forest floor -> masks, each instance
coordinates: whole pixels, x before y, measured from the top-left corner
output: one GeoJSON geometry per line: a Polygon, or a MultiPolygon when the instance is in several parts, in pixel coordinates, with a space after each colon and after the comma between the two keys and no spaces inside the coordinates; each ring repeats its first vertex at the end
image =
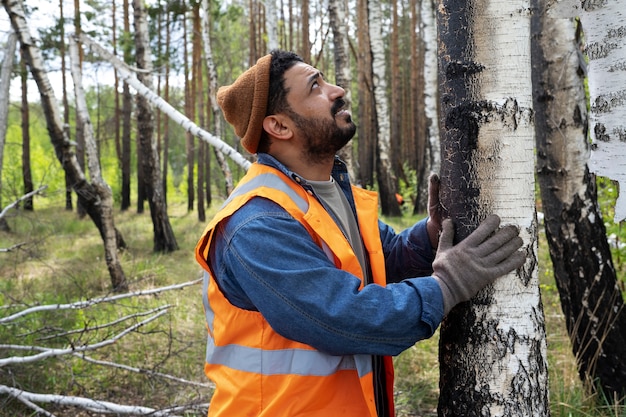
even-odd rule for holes
{"type": "MultiPolygon", "coordinates": [[[[141,369],[139,373],[85,361],[77,355],[66,355],[26,364],[0,367],[0,383],[33,392],[64,394],[120,403],[160,408],[173,404],[196,404],[198,409],[185,412],[186,416],[205,415],[204,405],[210,401],[211,390],[203,373],[205,333],[200,283],[185,288],[153,295],[146,295],[74,309],[33,313],[0,328],[0,343],[60,348],[86,346],[114,337],[130,324],[139,322],[149,316],[148,310],[167,308],[168,313],[106,347],[88,353],[88,357],[141,369]],[[164,378],[161,374],[174,376],[185,381],[164,378]],[[123,323],[111,323],[123,317],[123,323]]],[[[7,217],[11,232],[0,232],[0,248],[18,247],[0,256],[0,319],[27,306],[66,303],[112,295],[100,238],[91,221],[58,207],[36,208],[35,212],[14,211],[7,217]]],[[[137,214],[135,209],[116,213],[115,223],[129,247],[122,255],[122,264],[132,291],[152,289],[200,279],[201,271],[194,258],[194,247],[206,223],[198,221],[196,212],[187,212],[185,203],[174,202],[169,205],[170,218],[180,249],[170,254],[157,254],[152,251],[152,228],[148,206],[143,214],[137,214]]],[[[550,261],[541,230],[539,255],[540,265],[539,274],[548,342],[548,356],[550,383],[550,404],[552,416],[626,416],[626,406],[610,406],[587,393],[580,382],[561,310],[550,261]]],[[[396,403],[399,417],[435,416],[438,396],[438,332],[433,338],[419,343],[396,358],[396,403]]],[[[33,415],[32,411],[10,398],[0,395],[0,417],[33,415]]],[[[78,413],[78,409],[39,404],[57,416],[100,415],[95,413],[78,413]]],[[[406,215],[398,219],[386,219],[398,230],[416,221],[418,217],[406,215]]],[[[33,353],[0,350],[0,358],[33,353]]],[[[219,205],[215,203],[206,215],[209,219],[219,205]]]]}

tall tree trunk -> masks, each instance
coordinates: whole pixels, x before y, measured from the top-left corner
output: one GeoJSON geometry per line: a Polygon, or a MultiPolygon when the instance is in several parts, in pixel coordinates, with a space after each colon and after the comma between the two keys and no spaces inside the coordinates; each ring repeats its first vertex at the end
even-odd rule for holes
{"type": "MultiPolygon", "coordinates": [[[[40,94],[42,107],[51,141],[58,159],[62,165],[83,207],[98,229],[104,239],[103,220],[99,208],[102,203],[92,184],[87,181],[72,149],[72,145],[67,134],[62,125],[59,106],[54,97],[54,93],[50,81],[44,68],[40,50],[34,43],[30,35],[23,8],[20,0],[2,0],[3,5],[11,20],[12,27],[16,32],[33,77],[38,86],[40,94]]],[[[127,247],[120,233],[115,229],[117,248],[127,247]]]]}
{"type": "Polygon", "coordinates": [[[606,236],[606,231],[597,199],[595,176],[590,174],[587,166],[590,150],[587,140],[589,128],[584,84],[585,66],[580,54],[580,32],[571,19],[555,19],[547,17],[545,0],[534,0],[537,12],[533,14],[533,33],[536,38],[533,50],[534,101],[537,144],[537,176],[540,186],[546,234],[562,308],[581,378],[591,392],[599,390],[603,397],[611,401],[620,400],[626,393],[626,312],[606,236]]]}
{"type": "MultiPolygon", "coordinates": [[[[193,79],[193,63],[192,66],[192,73],[191,78],[189,72],[189,60],[187,30],[187,13],[183,14],[183,49],[184,83],[185,105],[185,114],[190,120],[195,121],[195,113],[193,79]]],[[[194,175],[194,139],[190,132],[186,132],[185,140],[186,146],[187,178],[187,209],[189,212],[193,211],[195,198],[194,175]]],[[[187,10],[186,7],[182,9],[187,10]]]]}
{"type": "Polygon", "coordinates": [[[358,69],[358,118],[359,122],[357,126],[358,144],[358,162],[359,166],[358,181],[359,185],[365,187],[374,185],[375,160],[376,150],[376,136],[377,128],[375,124],[375,107],[373,93],[372,54],[370,41],[369,26],[368,0],[357,0],[358,53],[357,65],[358,69]]]}
{"type": "Polygon", "coordinates": [[[532,102],[530,71],[530,8],[528,2],[507,0],[489,1],[444,0],[438,9],[440,34],[439,57],[442,116],[442,146],[441,201],[445,216],[454,219],[458,241],[462,240],[491,212],[499,214],[504,224],[514,224],[519,226],[528,256],[525,266],[499,279],[471,301],[459,305],[451,311],[442,324],[440,334],[440,383],[439,416],[549,416],[545,328],[537,272],[537,233],[534,196],[532,102]]]}
{"type": "MultiPolygon", "coordinates": [[[[590,100],[590,129],[593,146],[589,163],[589,167],[592,172],[618,181],[622,190],[626,189],[626,78],[624,74],[624,63],[626,59],[626,30],[624,30],[625,11],[623,1],[595,1],[565,0],[552,5],[554,16],[578,17],[581,21],[585,39],[585,51],[588,61],[587,72],[590,100]]],[[[622,191],[616,201],[614,221],[618,222],[626,219],[626,196],[622,191]]]]}
{"type": "MultiPolygon", "coordinates": [[[[202,45],[200,13],[200,3],[196,2],[193,6],[192,13],[193,30],[192,45],[192,61],[195,69],[193,81],[194,85],[194,102],[196,106],[195,110],[198,117],[198,124],[203,127],[205,126],[203,75],[202,45]]],[[[205,183],[205,143],[199,140],[199,145],[197,151],[197,180],[196,184],[197,188],[197,204],[198,218],[199,222],[206,222],[204,185],[205,183]]]]}
{"type": "MultiPolygon", "coordinates": [[[[264,3],[266,11],[265,15],[266,17],[266,31],[268,39],[268,50],[278,49],[278,27],[279,27],[277,19],[276,0],[265,0],[264,3]]],[[[203,2],[206,1],[208,0],[203,0],[203,2]]]]}
{"type": "Polygon", "coordinates": [[[372,56],[373,91],[375,106],[377,132],[376,151],[376,165],[377,181],[380,198],[381,211],[386,216],[398,216],[402,214],[395,196],[397,190],[395,174],[391,162],[391,156],[389,114],[389,110],[387,102],[387,87],[385,69],[385,51],[381,23],[383,19],[381,4],[374,0],[369,0],[368,3],[370,40],[372,56]]]}
{"type": "MultiPolygon", "coordinates": [[[[351,85],[352,79],[350,70],[349,43],[349,36],[347,28],[347,11],[348,9],[346,0],[329,0],[329,23],[333,33],[333,44],[336,84],[345,89],[344,101],[346,102],[346,107],[350,112],[352,109],[352,98],[351,85]]],[[[353,181],[357,181],[353,150],[354,141],[349,141],[338,153],[339,157],[346,163],[349,175],[353,181]]]]}
{"type": "Polygon", "coordinates": [[[309,35],[309,0],[301,0],[301,13],[300,15],[302,24],[301,33],[301,56],[305,62],[311,62],[311,50],[309,35]]]}
{"type": "Polygon", "coordinates": [[[421,0],[420,25],[420,31],[422,40],[421,45],[423,49],[423,81],[424,103],[424,111],[426,134],[430,153],[429,170],[433,172],[439,172],[441,162],[439,132],[438,115],[438,83],[437,60],[437,37],[436,14],[436,4],[435,0],[421,0]]]}
{"type": "MultiPolygon", "coordinates": [[[[131,204],[131,121],[133,107],[132,98],[128,83],[123,83],[122,102],[122,149],[121,172],[122,176],[121,203],[121,211],[128,210],[131,204]]],[[[123,22],[124,38],[129,38],[131,33],[130,30],[130,9],[129,0],[123,0],[123,22]]],[[[123,56],[125,64],[132,64],[132,52],[129,45],[124,45],[123,56]]]]}
{"type": "Polygon", "coordinates": [[[70,55],[72,63],[72,75],[74,82],[74,88],[77,112],[77,123],[82,123],[91,183],[100,200],[98,207],[102,223],[101,234],[104,242],[105,260],[111,279],[113,290],[120,291],[128,291],[128,284],[117,253],[116,234],[113,215],[113,197],[111,189],[102,176],[97,145],[93,133],[93,129],[87,109],[87,105],[82,85],[82,77],[79,58],[79,50],[73,37],[70,41],[70,55]]]}
{"type": "MultiPolygon", "coordinates": [[[[28,76],[25,52],[21,47],[20,73],[21,71],[21,105],[21,120],[22,142],[22,155],[21,160],[22,164],[23,192],[25,195],[31,193],[34,189],[31,166],[30,147],[31,149],[30,130],[30,109],[28,99],[28,76]]],[[[25,210],[34,210],[33,197],[26,198],[23,205],[25,210]]],[[[69,178],[66,172],[65,178],[69,178]]],[[[71,191],[70,194],[70,203],[71,201],[71,191]]]]}
{"type": "MultiPolygon", "coordinates": [[[[0,211],[4,208],[2,204],[2,185],[3,157],[6,140],[6,135],[8,124],[8,114],[10,99],[10,88],[11,76],[15,60],[15,53],[17,41],[17,37],[12,30],[8,37],[4,53],[4,57],[2,62],[2,66],[0,70],[0,211]]],[[[4,216],[0,220],[0,231],[9,231],[9,227],[4,216]]]]}
{"type": "MultiPolygon", "coordinates": [[[[202,0],[203,17],[202,26],[204,57],[207,65],[208,83],[207,95],[210,105],[210,112],[211,116],[207,119],[211,121],[210,130],[215,132],[217,136],[222,136],[222,123],[221,112],[216,97],[218,86],[217,72],[215,67],[211,45],[210,30],[211,26],[209,4],[208,0],[202,0]]],[[[234,188],[233,178],[231,170],[222,152],[214,146],[214,152],[219,166],[224,176],[224,186],[225,194],[229,195],[234,188]]],[[[210,191],[210,158],[207,158],[207,174],[206,178],[208,191],[210,191]]],[[[211,204],[210,193],[207,196],[207,205],[211,204]]]]}
{"type": "MultiPolygon", "coordinates": [[[[121,109],[120,104],[119,81],[117,70],[114,68],[114,114],[113,118],[114,132],[114,136],[116,155],[121,167],[122,155],[121,139],[120,128],[120,117],[121,109]]],[[[114,0],[110,3],[112,8],[111,15],[111,34],[112,38],[113,54],[117,56],[117,12],[116,1],[114,0]]],[[[60,0],[61,4],[64,0],[60,0]]]]}
{"type": "MultiPolygon", "coordinates": [[[[166,15],[165,26],[166,34],[165,38],[164,79],[163,97],[166,102],[169,102],[170,82],[170,70],[171,66],[170,61],[171,45],[171,12],[166,5],[165,10],[166,15]]],[[[167,202],[169,157],[169,142],[170,138],[169,131],[169,117],[165,117],[163,124],[163,136],[162,159],[162,179],[164,190],[164,196],[165,202],[167,202]]]]}
{"type": "MultiPolygon", "coordinates": [[[[169,252],[179,249],[169,219],[166,205],[164,201],[162,180],[156,143],[154,139],[154,112],[147,98],[141,95],[137,95],[137,134],[142,154],[142,169],[144,176],[143,187],[146,191],[146,197],[148,201],[153,225],[154,239],[154,252],[169,252]]],[[[133,0],[136,55],[137,66],[141,70],[138,74],[138,79],[151,90],[152,87],[152,65],[150,56],[148,27],[144,7],[143,0],[133,0]]]]}
{"type": "MultiPolygon", "coordinates": [[[[85,143],[82,123],[76,123],[75,130],[76,153],[76,157],[82,171],[85,172],[85,143]]],[[[82,30],[80,6],[81,2],[78,0],[74,0],[74,20],[75,32],[77,36],[81,36],[82,30]]],[[[81,200],[77,199],[77,212],[80,217],[84,217],[86,214],[86,209],[81,204],[81,200]]],[[[81,67],[83,60],[83,52],[79,51],[79,60],[81,67]]],[[[61,44],[63,49],[65,40],[62,38],[61,44]]],[[[65,55],[64,50],[62,55],[65,55]]],[[[67,94],[64,90],[64,94],[67,95],[67,94]]],[[[64,70],[63,74],[65,74],[64,70]]]]}
{"type": "MultiPolygon", "coordinates": [[[[403,115],[400,110],[402,107],[402,96],[400,67],[399,22],[398,0],[391,0],[391,27],[389,51],[390,69],[390,106],[392,110],[389,112],[390,124],[390,162],[393,172],[399,173],[403,171],[402,162],[402,146],[405,139],[402,135],[402,123],[403,115]]],[[[406,138],[406,140],[411,140],[411,138],[406,138]]]]}

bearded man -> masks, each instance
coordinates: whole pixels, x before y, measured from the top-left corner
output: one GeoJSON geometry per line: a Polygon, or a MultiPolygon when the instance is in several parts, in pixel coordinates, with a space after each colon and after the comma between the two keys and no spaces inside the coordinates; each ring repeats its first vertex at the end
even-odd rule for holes
{"type": "Polygon", "coordinates": [[[293,53],[277,50],[263,57],[231,85],[220,88],[217,96],[219,105],[246,150],[258,158],[202,234],[196,248],[196,258],[205,271],[203,294],[208,336],[205,373],[216,385],[208,416],[319,417],[394,417],[392,358],[421,340],[432,336],[445,315],[456,304],[468,300],[493,280],[521,266],[525,258],[518,230],[514,226],[499,227],[499,217],[491,215],[464,241],[453,246],[454,228],[451,220],[440,221],[437,175],[430,176],[428,217],[399,233],[379,220],[377,194],[351,185],[345,165],[335,154],[355,135],[356,127],[343,101],[344,89],[327,82],[322,73],[293,53]]]}

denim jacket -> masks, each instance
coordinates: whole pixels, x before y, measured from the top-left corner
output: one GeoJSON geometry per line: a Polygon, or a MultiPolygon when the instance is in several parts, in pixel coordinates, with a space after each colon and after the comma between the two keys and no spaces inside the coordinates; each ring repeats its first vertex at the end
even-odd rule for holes
{"type": "MultiPolygon", "coordinates": [[[[388,286],[369,284],[359,291],[360,279],[335,267],[320,247],[316,245],[305,228],[277,204],[264,198],[257,197],[251,200],[217,226],[209,255],[209,262],[220,289],[232,304],[243,309],[259,311],[279,334],[333,355],[365,354],[380,355],[397,355],[420,340],[431,337],[443,318],[443,300],[441,291],[435,279],[429,276],[434,255],[428,236],[425,219],[398,234],[389,226],[379,220],[379,230],[385,258],[388,286]]],[[[277,168],[314,195],[314,191],[305,179],[292,172],[270,155],[259,153],[257,162],[277,168]]],[[[345,166],[337,157],[332,173],[333,178],[339,183],[354,211],[354,203],[345,166]]]]}

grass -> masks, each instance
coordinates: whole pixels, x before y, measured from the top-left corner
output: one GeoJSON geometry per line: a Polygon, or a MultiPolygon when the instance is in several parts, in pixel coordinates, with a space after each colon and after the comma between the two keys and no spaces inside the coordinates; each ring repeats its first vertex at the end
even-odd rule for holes
{"type": "MultiPolygon", "coordinates": [[[[145,296],[89,308],[32,314],[9,325],[0,326],[0,343],[20,343],[61,348],[97,342],[118,333],[124,326],[120,325],[89,331],[85,330],[122,317],[168,304],[173,305],[164,317],[144,326],[112,345],[89,355],[95,358],[170,374],[198,383],[206,383],[202,368],[205,348],[205,331],[199,284],[184,289],[153,296],[145,296]],[[63,329],[84,329],[75,334],[44,339],[49,336],[59,335],[63,329]]],[[[6,307],[18,303],[29,305],[63,303],[110,294],[110,280],[104,263],[101,239],[92,223],[58,207],[46,207],[32,213],[12,212],[8,221],[12,232],[0,232],[0,249],[24,242],[23,246],[8,253],[0,253],[0,318],[18,309],[6,307]]],[[[78,358],[68,356],[24,365],[0,367],[0,383],[35,392],[53,392],[158,408],[171,403],[206,403],[210,401],[211,389],[88,363],[78,358]]],[[[193,249],[204,225],[197,220],[195,212],[187,213],[185,203],[170,203],[170,219],[181,249],[171,254],[155,254],[152,250],[152,229],[149,212],[140,215],[130,211],[116,213],[115,222],[130,248],[120,256],[132,290],[152,288],[194,280],[200,277],[200,269],[194,260],[193,249]]],[[[626,416],[624,407],[610,407],[587,394],[579,379],[567,335],[545,241],[540,239],[540,281],[546,321],[552,416],[591,416],[595,417],[626,416]]],[[[433,338],[422,342],[395,358],[398,417],[436,416],[438,392],[438,333],[433,338]]],[[[0,396],[0,416],[28,416],[32,412],[12,399],[0,396]]],[[[413,223],[417,218],[406,215],[389,221],[398,229],[413,223]]],[[[59,416],[79,415],[75,409],[45,407],[59,416]]],[[[0,351],[0,358],[25,352],[0,351]]],[[[206,411],[201,410],[187,415],[204,415],[206,411]]],[[[136,322],[144,318],[135,318],[125,323],[136,322]]],[[[214,214],[217,204],[206,216],[214,214]]]]}

